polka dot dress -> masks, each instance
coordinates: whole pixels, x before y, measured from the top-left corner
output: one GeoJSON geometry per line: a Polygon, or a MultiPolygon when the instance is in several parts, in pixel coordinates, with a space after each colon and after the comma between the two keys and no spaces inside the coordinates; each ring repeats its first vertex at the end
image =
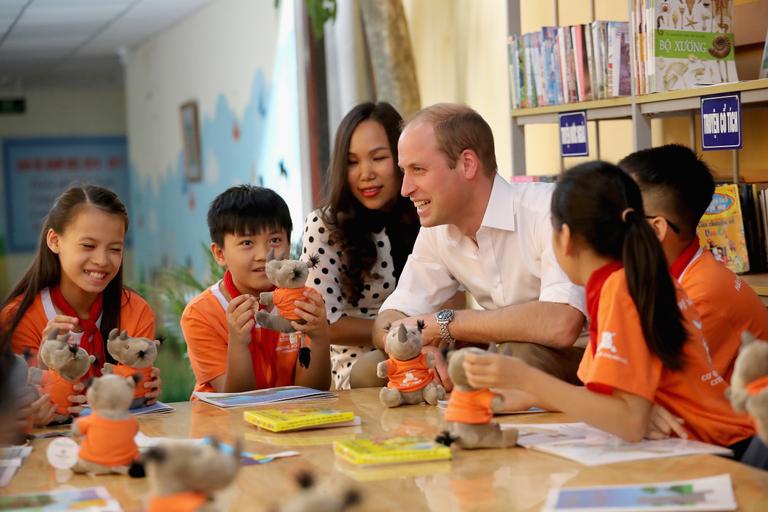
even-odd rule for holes
{"type": "MultiPolygon", "coordinates": [[[[320,217],[320,210],[315,210],[306,218],[303,236],[303,254],[308,255],[317,255],[319,262],[314,269],[310,269],[307,284],[320,292],[324,297],[328,319],[332,324],[345,316],[368,319],[375,319],[382,304],[395,288],[396,282],[390,242],[385,229],[373,234],[377,249],[377,259],[370,273],[381,275],[380,279],[367,279],[364,283],[363,294],[356,307],[346,302],[341,293],[340,276],[346,269],[341,262],[341,248],[336,244],[332,246],[329,242],[329,230],[320,217]]],[[[336,389],[348,389],[351,369],[355,362],[363,353],[373,349],[369,346],[351,346],[331,345],[331,358],[332,380],[336,389]]]]}

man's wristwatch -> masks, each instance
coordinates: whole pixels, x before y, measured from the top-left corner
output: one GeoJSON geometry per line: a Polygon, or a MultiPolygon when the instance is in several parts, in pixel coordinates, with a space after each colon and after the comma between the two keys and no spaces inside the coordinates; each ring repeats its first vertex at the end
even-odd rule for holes
{"type": "Polygon", "coordinates": [[[452,309],[443,309],[434,314],[439,328],[441,337],[443,344],[447,345],[452,348],[456,340],[451,335],[448,328],[449,323],[456,317],[452,309]]]}

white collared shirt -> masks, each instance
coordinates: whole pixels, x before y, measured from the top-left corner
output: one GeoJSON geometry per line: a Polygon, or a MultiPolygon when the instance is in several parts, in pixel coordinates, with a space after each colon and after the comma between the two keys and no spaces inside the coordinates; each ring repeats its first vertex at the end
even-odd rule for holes
{"type": "Polygon", "coordinates": [[[421,229],[395,290],[381,306],[381,310],[396,310],[410,316],[423,315],[435,312],[439,306],[452,297],[461,285],[470,293],[481,307],[488,310],[534,301],[566,303],[586,313],[584,288],[571,283],[558,264],[552,249],[552,227],[550,217],[550,204],[554,183],[509,183],[497,173],[494,180],[488,205],[481,226],[476,235],[477,245],[452,225],[444,225],[421,229]]]}

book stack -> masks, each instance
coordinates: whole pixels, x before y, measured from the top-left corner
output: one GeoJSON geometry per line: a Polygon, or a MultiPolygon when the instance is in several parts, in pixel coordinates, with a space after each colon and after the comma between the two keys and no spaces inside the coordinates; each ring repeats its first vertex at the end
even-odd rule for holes
{"type": "Polygon", "coordinates": [[[296,408],[294,409],[266,409],[244,412],[244,419],[249,423],[266,430],[273,432],[283,432],[319,428],[355,426],[360,424],[359,418],[356,419],[354,412],[323,408],[296,408]]]}
{"type": "Polygon", "coordinates": [[[396,437],[382,440],[362,438],[334,442],[334,452],[338,458],[356,465],[378,465],[411,462],[449,460],[451,456],[450,448],[423,437],[396,437]]]}
{"type": "Polygon", "coordinates": [[[541,31],[512,36],[508,40],[508,48],[511,100],[513,109],[560,104],[631,95],[630,33],[628,22],[596,20],[590,24],[556,27],[543,27],[541,31]]]}
{"type": "Polygon", "coordinates": [[[632,36],[635,58],[632,62],[637,94],[643,94],[691,88],[696,86],[738,81],[735,60],[735,46],[733,32],[733,0],[720,0],[707,2],[684,0],[632,0],[631,16],[632,36]]]}

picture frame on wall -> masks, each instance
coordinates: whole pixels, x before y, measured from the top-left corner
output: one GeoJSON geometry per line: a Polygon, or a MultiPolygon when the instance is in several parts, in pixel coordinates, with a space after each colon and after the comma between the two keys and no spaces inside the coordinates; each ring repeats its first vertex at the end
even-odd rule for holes
{"type": "Polygon", "coordinates": [[[202,180],[202,169],[201,150],[198,107],[197,101],[189,101],[182,104],[180,108],[180,113],[183,149],[185,166],[185,177],[188,182],[197,182],[202,180]]]}

